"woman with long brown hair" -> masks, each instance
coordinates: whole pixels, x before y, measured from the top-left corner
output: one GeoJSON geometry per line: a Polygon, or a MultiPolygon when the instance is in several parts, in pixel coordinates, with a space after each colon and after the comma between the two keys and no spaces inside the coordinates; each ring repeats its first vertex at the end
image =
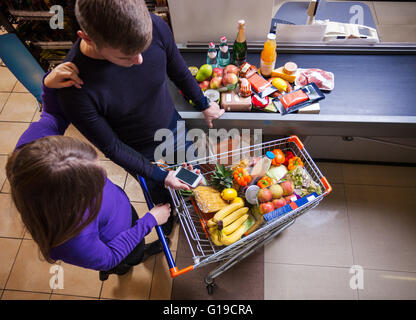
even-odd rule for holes
{"type": "Polygon", "coordinates": [[[43,257],[51,264],[58,259],[70,264],[101,271],[100,278],[104,281],[110,273],[123,274],[148,256],[162,251],[160,240],[145,246],[144,237],[157,225],[165,224],[170,214],[170,204],[158,205],[139,219],[125,192],[106,177],[105,170],[101,167],[95,150],[92,146],[77,139],[62,136],[69,123],[55,110],[48,110],[48,100],[44,99],[45,110],[38,122],[32,123],[19,140],[15,150],[9,157],[6,167],[7,176],[10,183],[12,198],[24,224],[37,244],[43,257]]]}

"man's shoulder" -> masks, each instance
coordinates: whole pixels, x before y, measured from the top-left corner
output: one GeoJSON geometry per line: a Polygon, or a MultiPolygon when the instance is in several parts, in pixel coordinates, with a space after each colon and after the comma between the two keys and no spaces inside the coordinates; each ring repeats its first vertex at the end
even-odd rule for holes
{"type": "Polygon", "coordinates": [[[77,39],[67,54],[65,58],[65,62],[79,62],[80,52],[80,43],[81,39],[77,39]]]}
{"type": "Polygon", "coordinates": [[[168,31],[171,32],[170,29],[169,25],[160,17],[153,13],[150,13],[153,25],[153,29],[154,28],[159,32],[160,36],[164,37],[167,34],[164,34],[168,31]]]}

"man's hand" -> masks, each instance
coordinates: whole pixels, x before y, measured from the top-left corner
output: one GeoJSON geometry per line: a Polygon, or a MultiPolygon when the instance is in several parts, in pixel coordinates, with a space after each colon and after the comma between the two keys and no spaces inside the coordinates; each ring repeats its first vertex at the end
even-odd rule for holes
{"type": "Polygon", "coordinates": [[[213,126],[212,121],[217,119],[221,117],[224,114],[225,110],[220,108],[218,104],[215,102],[211,102],[211,104],[208,108],[203,111],[202,112],[205,118],[205,120],[209,128],[212,128],[213,126]]]}
{"type": "Polygon", "coordinates": [[[55,88],[57,89],[67,87],[74,86],[79,89],[84,84],[82,80],[78,77],[79,71],[75,64],[71,62],[66,62],[61,64],[56,67],[45,77],[44,82],[45,86],[49,88],[55,88]]]}
{"type": "MultiPolygon", "coordinates": [[[[191,188],[186,184],[182,182],[174,176],[175,171],[170,171],[168,175],[165,180],[165,187],[170,187],[176,190],[190,190],[191,188]]],[[[187,169],[192,171],[193,169],[192,165],[187,166],[185,162],[182,166],[187,169]]],[[[200,170],[199,169],[195,171],[196,174],[200,174],[200,170]]]]}

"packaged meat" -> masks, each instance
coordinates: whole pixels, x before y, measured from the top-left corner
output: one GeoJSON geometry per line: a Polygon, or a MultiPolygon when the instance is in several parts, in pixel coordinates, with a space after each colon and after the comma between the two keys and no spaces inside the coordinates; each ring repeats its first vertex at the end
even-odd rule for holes
{"type": "Polygon", "coordinates": [[[315,83],[311,83],[299,89],[295,90],[290,93],[285,94],[278,98],[273,99],[273,103],[281,114],[283,115],[297,111],[302,108],[309,105],[313,104],[325,98],[322,92],[320,91],[315,83]]]}
{"type": "Polygon", "coordinates": [[[246,78],[240,78],[239,81],[240,82],[239,87],[239,95],[244,98],[249,97],[251,97],[252,92],[250,83],[248,81],[246,78]]]}
{"type": "Polygon", "coordinates": [[[307,94],[301,90],[296,90],[296,91],[283,95],[280,99],[280,101],[287,110],[297,104],[299,104],[305,101],[309,100],[309,98],[307,94]]]}
{"type": "Polygon", "coordinates": [[[314,68],[308,69],[299,69],[298,75],[295,82],[296,85],[302,87],[306,85],[311,83],[315,83],[320,90],[329,90],[327,91],[333,90],[334,86],[334,75],[332,72],[328,72],[323,70],[314,68]]]}
{"type": "Polygon", "coordinates": [[[247,62],[245,62],[239,69],[239,77],[242,78],[248,78],[252,76],[253,74],[257,72],[257,70],[256,66],[252,65],[247,62]]]}
{"type": "Polygon", "coordinates": [[[258,73],[254,73],[251,77],[248,78],[248,80],[254,90],[258,93],[261,98],[263,98],[278,90],[276,88],[272,87],[271,83],[266,80],[260,75],[258,73]]]}

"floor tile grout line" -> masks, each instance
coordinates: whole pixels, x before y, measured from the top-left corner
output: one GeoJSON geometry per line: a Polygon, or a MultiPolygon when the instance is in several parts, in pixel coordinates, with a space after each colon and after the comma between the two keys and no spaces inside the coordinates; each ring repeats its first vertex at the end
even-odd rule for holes
{"type": "Polygon", "coordinates": [[[9,94],[6,99],[1,109],[0,114],[1,114],[7,103],[10,97],[12,92],[9,92],[9,94]]]}
{"type": "Polygon", "coordinates": [[[149,288],[148,296],[147,300],[150,300],[152,289],[153,282],[154,278],[156,265],[157,261],[156,262],[156,258],[154,255],[154,261],[152,273],[152,277],[149,288]]]}
{"type": "Polygon", "coordinates": [[[272,264],[279,265],[298,266],[312,267],[327,268],[333,268],[344,269],[348,269],[351,267],[349,266],[344,266],[326,265],[316,265],[312,264],[294,263],[280,262],[264,261],[265,264],[272,264]]]}
{"type": "Polygon", "coordinates": [[[13,262],[11,267],[6,281],[4,285],[2,297],[4,293],[4,290],[6,290],[7,285],[10,279],[11,274],[15,265],[17,257],[20,251],[23,244],[23,239],[20,239],[20,242],[19,247],[14,258],[13,262]]]}
{"type": "Polygon", "coordinates": [[[3,289],[3,293],[7,291],[12,292],[17,292],[32,293],[43,294],[47,295],[50,294],[45,292],[39,291],[27,290],[11,289],[3,289]]]}
{"type": "Polygon", "coordinates": [[[0,123],[18,124],[29,124],[32,122],[28,121],[24,121],[10,120],[0,120],[0,123]]]}
{"type": "MultiPolygon", "coordinates": [[[[345,183],[344,186],[344,195],[346,211],[347,216],[349,233],[350,239],[351,251],[353,263],[353,265],[356,265],[355,258],[353,242],[352,231],[350,218],[348,202],[347,192],[345,183]]],[[[356,289],[357,295],[357,299],[360,300],[358,288],[356,289]]]]}
{"type": "MultiPolygon", "coordinates": [[[[298,266],[312,267],[327,268],[331,268],[348,269],[351,267],[349,266],[344,266],[324,265],[317,265],[309,264],[297,263],[277,262],[266,261],[263,263],[279,265],[298,266]]],[[[363,267],[364,271],[376,271],[385,272],[406,273],[416,274],[416,271],[405,270],[400,270],[382,269],[371,267],[363,267]]]]}
{"type": "Polygon", "coordinates": [[[124,182],[122,190],[123,189],[124,192],[126,187],[128,177],[128,173],[127,171],[125,177],[124,182]]]}
{"type": "Polygon", "coordinates": [[[344,185],[355,186],[359,186],[376,187],[385,187],[402,188],[416,188],[416,185],[412,186],[408,186],[390,185],[372,184],[366,184],[348,183],[344,183],[344,185]]]}
{"type": "MultiPolygon", "coordinates": [[[[54,295],[64,296],[77,297],[83,298],[96,299],[100,299],[100,297],[95,297],[80,295],[70,294],[54,293],[53,294],[54,295]]],[[[51,295],[52,297],[52,293],[51,295]]],[[[104,297],[103,299],[105,299],[104,297]]]]}
{"type": "Polygon", "coordinates": [[[4,236],[0,236],[0,239],[4,239],[17,240],[32,240],[34,239],[29,239],[22,237],[16,237],[4,236]]]}

